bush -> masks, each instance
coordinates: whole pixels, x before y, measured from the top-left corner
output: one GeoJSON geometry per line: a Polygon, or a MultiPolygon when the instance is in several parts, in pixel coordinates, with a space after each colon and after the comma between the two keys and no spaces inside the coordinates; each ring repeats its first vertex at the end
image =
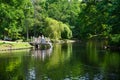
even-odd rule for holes
{"type": "Polygon", "coordinates": [[[120,34],[113,34],[115,35],[111,35],[109,42],[109,45],[114,46],[120,46],[120,34]]]}

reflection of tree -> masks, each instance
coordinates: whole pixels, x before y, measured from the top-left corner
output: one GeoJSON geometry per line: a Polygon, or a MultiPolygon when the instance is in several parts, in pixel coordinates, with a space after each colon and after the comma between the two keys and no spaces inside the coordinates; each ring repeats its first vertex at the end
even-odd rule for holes
{"type": "Polygon", "coordinates": [[[72,44],[66,44],[60,45],[62,44],[58,44],[54,46],[53,54],[51,58],[49,64],[48,62],[50,68],[51,67],[56,67],[60,65],[61,65],[61,63],[65,64],[63,63],[67,61],[71,59],[70,58],[72,54],[72,44]]]}
{"type": "MultiPolygon", "coordinates": [[[[111,77],[112,76],[107,76],[112,73],[116,73],[119,74],[119,68],[120,64],[119,63],[120,55],[116,53],[108,52],[99,52],[99,48],[97,47],[96,43],[92,42],[88,42],[87,45],[81,43],[73,44],[70,43],[66,44],[55,44],[51,52],[48,50],[43,51],[39,50],[34,51],[34,50],[29,54],[24,54],[28,52],[25,52],[17,53],[13,55],[3,56],[2,58],[0,55],[0,80],[45,80],[49,78],[53,80],[63,80],[63,78],[71,80],[80,80],[78,79],[85,80],[91,80],[96,79],[94,80],[101,79],[101,80],[105,79],[109,80],[111,77]],[[43,57],[44,54],[44,59],[43,57]],[[109,79],[107,78],[110,77],[109,79]]],[[[115,80],[115,79],[119,80],[118,78],[113,79],[115,80]]],[[[112,74],[113,78],[114,77],[113,75],[115,74],[112,74]]]]}
{"type": "MultiPolygon", "coordinates": [[[[63,46],[61,44],[57,44],[53,47],[52,56],[51,54],[50,58],[44,59],[44,61],[39,60],[41,59],[41,57],[40,52],[36,54],[35,52],[34,56],[36,55],[40,58],[36,58],[36,57],[34,58],[38,60],[36,62],[35,60],[35,65],[36,63],[35,67],[36,77],[37,75],[36,79],[43,79],[43,76],[49,77],[54,80],[58,80],[58,78],[59,78],[63,79],[61,78],[65,77],[65,75],[69,74],[69,70],[68,65],[69,67],[69,61],[72,54],[72,44],[67,44],[63,45],[68,49],[63,49],[63,46]]],[[[44,56],[48,56],[47,54],[44,56]]]]}
{"type": "Polygon", "coordinates": [[[119,65],[120,67],[119,62],[120,61],[119,58],[120,56],[118,54],[105,51],[103,52],[99,52],[100,50],[100,46],[104,47],[103,46],[104,42],[103,41],[99,41],[98,43],[98,41],[94,41],[93,43],[93,41],[89,41],[88,43],[87,41],[87,46],[86,47],[87,51],[87,55],[86,55],[88,60],[87,61],[89,62],[86,62],[90,65],[87,65],[94,69],[94,67],[96,71],[102,72],[101,76],[105,75],[103,76],[107,78],[105,79],[109,78],[109,79],[113,77],[115,78],[114,72],[116,75],[116,73],[119,74],[119,65]],[[111,75],[112,74],[114,75],[111,75]]]}
{"type": "Polygon", "coordinates": [[[119,63],[120,59],[120,55],[116,53],[111,54],[108,52],[107,52],[104,57],[104,60],[101,64],[102,69],[106,72],[107,72],[111,73],[109,72],[114,73],[119,73],[120,69],[119,71],[120,65],[119,63]]]}
{"type": "Polygon", "coordinates": [[[98,53],[97,46],[97,42],[93,41],[95,42],[91,41],[88,41],[86,47],[87,51],[86,49],[87,53],[87,55],[86,55],[89,60],[88,59],[88,63],[95,65],[98,64],[98,53]]]}
{"type": "MultiPolygon", "coordinates": [[[[23,71],[22,64],[22,60],[23,62],[22,57],[23,53],[26,53],[24,52],[20,52],[16,53],[12,52],[13,53],[9,53],[12,55],[7,55],[0,57],[0,62],[1,60],[0,65],[0,80],[20,80],[18,79],[22,80],[25,79],[25,76],[23,72],[21,71],[23,71]]],[[[7,54],[6,52],[5,54],[7,54]]]]}

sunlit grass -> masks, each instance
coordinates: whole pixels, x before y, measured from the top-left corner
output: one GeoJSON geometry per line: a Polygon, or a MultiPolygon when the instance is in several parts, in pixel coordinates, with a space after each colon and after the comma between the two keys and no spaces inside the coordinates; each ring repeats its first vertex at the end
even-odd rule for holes
{"type": "Polygon", "coordinates": [[[31,45],[27,42],[17,42],[5,41],[0,41],[0,50],[11,49],[26,48],[31,47],[31,45]]]}

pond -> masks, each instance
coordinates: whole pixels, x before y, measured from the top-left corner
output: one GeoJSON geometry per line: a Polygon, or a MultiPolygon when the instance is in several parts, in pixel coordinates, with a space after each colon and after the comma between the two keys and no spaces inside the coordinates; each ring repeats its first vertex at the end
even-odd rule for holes
{"type": "Polygon", "coordinates": [[[13,51],[9,51],[4,53],[0,52],[0,80],[120,80],[119,73],[120,75],[120,52],[112,52],[108,50],[104,50],[103,47],[104,44],[106,44],[106,42],[95,40],[97,41],[92,41],[76,43],[56,44],[54,44],[52,49],[44,50],[31,50],[13,51]]]}

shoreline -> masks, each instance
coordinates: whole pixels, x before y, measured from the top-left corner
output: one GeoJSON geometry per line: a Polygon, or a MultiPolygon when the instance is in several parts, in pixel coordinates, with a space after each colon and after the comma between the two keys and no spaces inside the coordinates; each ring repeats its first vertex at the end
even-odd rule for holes
{"type": "Polygon", "coordinates": [[[4,49],[0,49],[0,51],[9,51],[16,50],[20,50],[29,49],[33,47],[29,47],[27,48],[10,48],[4,49]]]}
{"type": "Polygon", "coordinates": [[[19,42],[13,41],[15,42],[11,41],[6,41],[0,40],[0,51],[6,51],[17,50],[30,49],[32,46],[27,42],[19,42]]]}
{"type": "MultiPolygon", "coordinates": [[[[29,42],[24,42],[10,41],[6,41],[0,40],[0,51],[5,51],[18,50],[29,49],[33,47],[33,46],[30,45],[29,42]]],[[[80,40],[67,40],[69,39],[61,40],[54,40],[54,39],[50,41],[53,43],[68,43],[81,42],[80,40]]]]}

